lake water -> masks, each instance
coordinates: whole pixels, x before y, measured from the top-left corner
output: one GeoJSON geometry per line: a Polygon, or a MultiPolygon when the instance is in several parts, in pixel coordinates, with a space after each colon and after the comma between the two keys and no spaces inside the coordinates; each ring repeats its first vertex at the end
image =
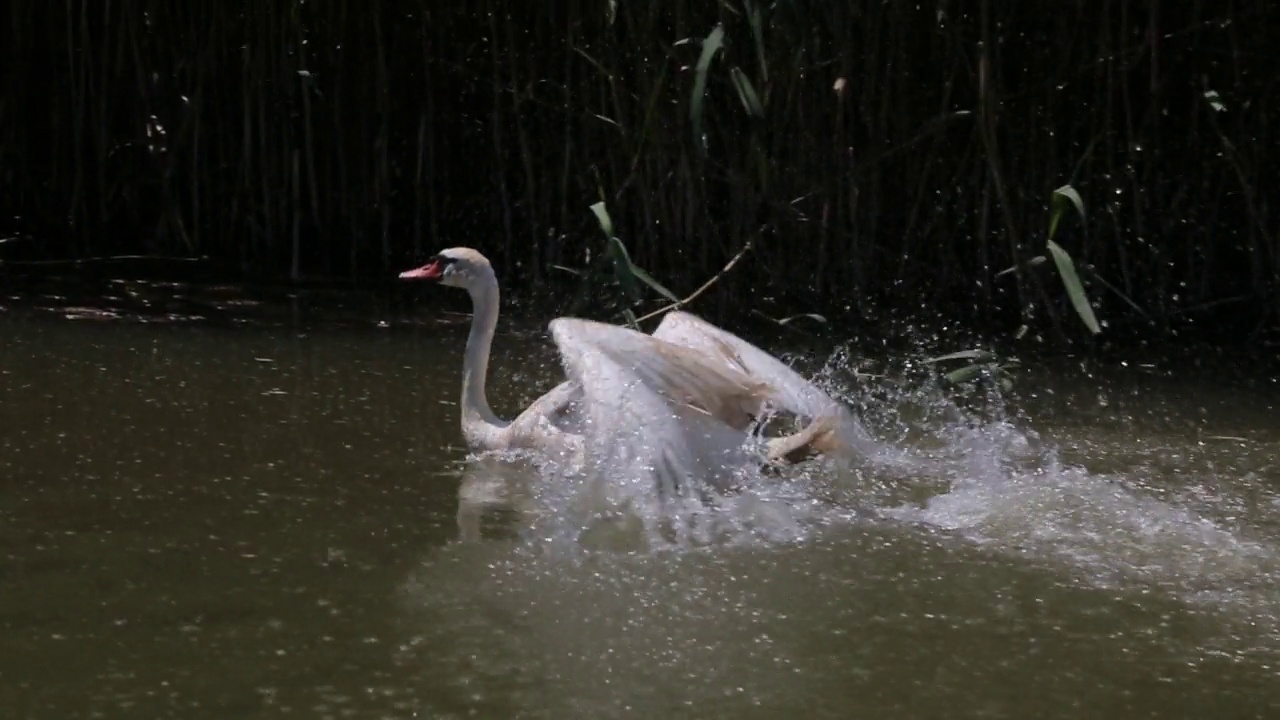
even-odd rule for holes
{"type": "MultiPolygon", "coordinates": [[[[745,529],[725,541],[690,547],[595,549],[550,531],[544,480],[523,466],[468,459],[459,434],[457,399],[465,326],[419,324],[171,323],[68,320],[10,311],[0,324],[0,718],[596,718],[623,717],[751,718],[1280,718],[1280,383],[1263,372],[1176,374],[1137,365],[1027,369],[1004,394],[957,406],[941,391],[901,380],[854,378],[847,366],[822,374],[862,409],[881,438],[945,460],[946,471],[916,477],[868,472],[801,474],[723,512],[745,529]]],[[[490,390],[498,413],[508,415],[561,377],[548,344],[534,334],[499,336],[490,390]]]]}

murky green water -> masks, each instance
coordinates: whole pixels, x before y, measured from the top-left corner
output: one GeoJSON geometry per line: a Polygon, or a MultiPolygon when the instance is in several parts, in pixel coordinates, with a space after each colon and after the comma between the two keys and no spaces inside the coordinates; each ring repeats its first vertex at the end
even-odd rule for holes
{"type": "MultiPolygon", "coordinates": [[[[952,472],[906,489],[900,480],[817,478],[790,486],[791,532],[702,548],[631,554],[590,552],[538,534],[539,524],[477,501],[539,480],[519,469],[463,464],[456,405],[462,334],[457,328],[254,328],[8,319],[0,331],[0,718],[515,717],[1269,718],[1280,716],[1280,392],[1273,378],[1216,382],[1121,368],[1090,377],[1049,373],[1019,380],[1005,421],[950,418],[939,397],[902,401],[921,426],[905,437],[952,458],[952,472]]],[[[505,337],[496,349],[494,403],[507,412],[559,378],[547,350],[535,341],[505,337]]]]}

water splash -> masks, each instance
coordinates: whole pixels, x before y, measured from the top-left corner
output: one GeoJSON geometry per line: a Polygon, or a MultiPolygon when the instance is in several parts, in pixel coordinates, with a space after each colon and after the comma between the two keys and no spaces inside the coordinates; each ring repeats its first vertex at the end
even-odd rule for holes
{"type": "MultiPolygon", "coordinates": [[[[1062,460],[1067,444],[1102,449],[1115,456],[1158,454],[1141,435],[1119,437],[1085,427],[1057,432],[1051,425],[1039,432],[1034,414],[1016,406],[994,382],[958,399],[925,376],[904,374],[889,382],[847,393],[831,388],[878,419],[875,425],[930,456],[934,463],[911,479],[917,489],[929,489],[905,500],[886,495],[879,498],[876,516],[942,531],[989,551],[1071,577],[1082,586],[1141,595],[1155,593],[1195,607],[1226,612],[1251,634],[1280,639],[1280,543],[1256,525],[1241,520],[1241,502],[1221,496],[1254,491],[1258,475],[1249,472],[1234,480],[1201,469],[1177,467],[1191,486],[1171,491],[1168,478],[1141,462],[1111,472],[1094,470],[1062,460]],[[1206,484],[1212,485],[1214,502],[1235,509],[1226,523],[1200,502],[1206,484]]],[[[843,362],[828,363],[819,374],[838,384],[843,362]]],[[[1111,457],[1107,465],[1124,464],[1111,457]]]]}
{"type": "MultiPolygon", "coordinates": [[[[495,540],[454,544],[431,551],[403,585],[405,633],[397,658],[458,709],[500,716],[678,714],[688,703],[748,716],[764,707],[811,715],[900,714],[885,698],[933,698],[942,711],[966,697],[990,698],[1055,677],[1057,693],[1036,710],[1071,708],[1078,697],[1108,698],[1131,715],[1135,688],[1152,687],[1147,704],[1180,706],[1216,707],[1225,691],[1250,701],[1256,688],[1271,687],[1280,653],[1280,549],[1265,519],[1280,503],[1265,487],[1271,460],[1208,459],[1189,450],[1169,451],[1168,423],[1146,424],[1125,435],[1072,407],[1057,416],[994,384],[961,393],[943,389],[919,366],[880,367],[874,379],[854,372],[856,358],[843,351],[817,361],[800,357],[804,372],[855,408],[876,437],[899,452],[854,467],[802,466],[783,477],[748,475],[735,493],[691,503],[649,504],[643,491],[621,505],[592,496],[592,479],[530,466],[521,471],[520,513],[501,518],[510,532],[495,540]]],[[[467,497],[510,505],[511,496],[478,486],[467,497]]],[[[1157,398],[1142,398],[1160,414],[1178,412],[1157,398]]]]}
{"type": "MultiPolygon", "coordinates": [[[[988,552],[1043,568],[1093,588],[1130,592],[1157,592],[1197,604],[1231,604],[1253,620],[1279,624],[1280,551],[1275,541],[1245,524],[1232,527],[1186,499],[1196,492],[1169,493],[1153,473],[1093,470],[1063,461],[1063,445],[1082,441],[1038,420],[995,382],[964,393],[945,391],[923,367],[906,360],[871,379],[858,371],[860,359],[844,347],[818,363],[803,357],[795,359],[820,386],[856,410],[888,451],[853,468],[818,464],[793,469],[780,477],[749,468],[739,473],[733,493],[696,495],[660,501],[629,476],[572,472],[545,466],[536,469],[527,484],[525,523],[516,534],[545,553],[598,552],[648,553],[757,544],[781,546],[819,541],[824,529],[855,526],[866,521],[886,521],[923,532],[939,531],[988,552]]],[[[1141,438],[1111,438],[1110,454],[1142,454],[1141,438]]]]}

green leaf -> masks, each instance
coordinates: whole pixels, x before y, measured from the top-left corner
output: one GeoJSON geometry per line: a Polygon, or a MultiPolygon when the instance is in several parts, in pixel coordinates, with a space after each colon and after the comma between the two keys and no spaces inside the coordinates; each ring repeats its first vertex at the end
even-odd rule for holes
{"type": "Polygon", "coordinates": [[[798,318],[808,318],[816,321],[820,323],[826,323],[827,319],[822,315],[815,313],[804,313],[777,320],[779,325],[785,325],[798,318]]]}
{"type": "Polygon", "coordinates": [[[639,322],[637,317],[633,311],[628,308],[623,308],[622,313],[626,321],[626,325],[634,329],[639,329],[639,322]]]}
{"type": "Polygon", "coordinates": [[[1074,205],[1083,221],[1086,217],[1083,202],[1077,191],[1071,185],[1065,185],[1053,191],[1048,236],[1051,241],[1055,235],[1056,230],[1062,215],[1069,204],[1074,205]]]}
{"type": "MultiPolygon", "coordinates": [[[[1028,269],[1036,267],[1048,261],[1047,258],[1041,254],[1030,259],[1023,264],[1024,268],[1028,269]]],[[[993,277],[998,278],[1016,271],[1017,266],[1012,266],[999,272],[993,277]]]]}
{"type": "Polygon", "coordinates": [[[1050,239],[1047,244],[1067,291],[1072,304],[1084,323],[1093,334],[1101,334],[1101,329],[1076,271],[1074,263],[1069,254],[1061,247],[1050,239]]]}
{"type": "Polygon", "coordinates": [[[996,356],[989,351],[978,349],[959,351],[927,359],[922,361],[925,364],[934,364],[947,361],[960,359],[973,360],[983,360],[985,361],[994,360],[996,356]]]}
{"type": "Polygon", "coordinates": [[[957,385],[971,380],[977,377],[982,371],[984,366],[979,364],[972,364],[946,374],[944,377],[945,382],[952,385],[957,385]]]}
{"type": "Polygon", "coordinates": [[[655,279],[646,271],[631,262],[630,269],[633,275],[673,303],[679,303],[680,299],[673,293],[655,279]]]}
{"type": "Polygon", "coordinates": [[[622,242],[616,237],[609,238],[607,253],[611,259],[615,277],[625,292],[634,302],[641,299],[640,289],[635,275],[632,270],[633,267],[626,249],[622,242]]]}
{"type": "Polygon", "coordinates": [[[738,93],[741,102],[748,113],[755,117],[764,118],[764,111],[759,98],[750,80],[741,69],[736,66],[730,70],[731,78],[738,93]]]}
{"type": "Polygon", "coordinates": [[[614,230],[612,220],[607,210],[605,201],[601,201],[590,205],[591,211],[595,214],[602,229],[607,237],[612,238],[614,235],[614,230]]]}
{"type": "MultiPolygon", "coordinates": [[[[627,294],[633,300],[638,301],[642,296],[638,281],[642,282],[673,302],[679,302],[679,298],[645,271],[633,263],[625,246],[614,234],[614,225],[603,200],[590,206],[607,238],[606,255],[612,264],[614,276],[627,294]]],[[[577,271],[559,266],[552,266],[563,270],[577,274],[577,271]]]]}
{"type": "Polygon", "coordinates": [[[600,120],[616,127],[622,129],[621,124],[609,117],[596,113],[592,113],[592,116],[600,120]]]}
{"type": "Polygon", "coordinates": [[[704,118],[703,107],[709,67],[715,55],[723,45],[724,31],[723,26],[717,25],[709,34],[703,42],[701,54],[695,69],[695,78],[691,101],[691,119],[693,127],[695,145],[703,152],[707,151],[707,146],[704,129],[704,118]]]}

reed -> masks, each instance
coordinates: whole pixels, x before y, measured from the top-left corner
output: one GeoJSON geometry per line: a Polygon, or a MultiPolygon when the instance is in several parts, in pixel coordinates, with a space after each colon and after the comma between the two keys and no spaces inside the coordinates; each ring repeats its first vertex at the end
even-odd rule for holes
{"type": "MultiPolygon", "coordinates": [[[[30,237],[39,258],[143,254],[209,258],[230,278],[385,278],[441,245],[471,243],[490,255],[515,293],[558,292],[581,280],[555,266],[582,270],[619,242],[628,259],[680,298],[719,277],[697,300],[703,313],[740,309],[744,300],[773,317],[814,309],[828,316],[945,312],[978,326],[1090,337],[1078,296],[1051,272],[1065,256],[1105,335],[1195,330],[1197,323],[1249,333],[1280,318],[1280,242],[1274,212],[1278,178],[1276,43],[1280,12],[1267,0],[1182,4],[1140,1],[908,3],[729,0],[725,2],[573,0],[551,4],[490,0],[482,3],[116,0],[13,0],[7,5],[0,87],[0,237],[30,237]],[[1090,212],[1046,232],[1054,190],[1072,186],[1090,212]],[[602,239],[591,205],[607,206],[615,232],[602,239]]],[[[671,301],[642,282],[637,316],[671,301]]]]}

